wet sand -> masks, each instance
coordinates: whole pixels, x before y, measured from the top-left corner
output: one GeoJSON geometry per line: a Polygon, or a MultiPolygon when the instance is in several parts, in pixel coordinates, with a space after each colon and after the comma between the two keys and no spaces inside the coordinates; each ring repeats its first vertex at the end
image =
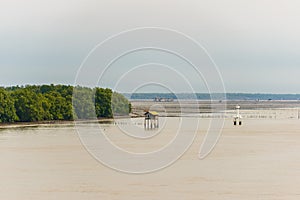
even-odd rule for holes
{"type": "MultiPolygon", "coordinates": [[[[233,127],[231,118],[226,120],[222,135],[216,147],[210,155],[203,160],[198,160],[198,151],[209,123],[209,119],[201,119],[201,126],[197,132],[197,136],[191,147],[179,160],[169,167],[154,173],[139,175],[134,175],[118,172],[104,166],[94,159],[81,144],[74,127],[64,126],[46,126],[34,128],[12,129],[5,129],[0,131],[0,199],[13,200],[73,199],[77,200],[90,199],[129,199],[198,199],[250,199],[300,199],[300,120],[294,119],[245,119],[242,127],[233,127]]],[[[161,136],[155,137],[148,141],[138,141],[120,134],[114,134],[116,129],[115,125],[107,125],[107,135],[119,145],[129,150],[136,151],[156,149],[172,138],[173,131],[167,129],[161,136]]],[[[178,118],[170,118],[176,125],[178,118]]]]}
{"type": "Polygon", "coordinates": [[[241,106],[241,110],[244,114],[256,112],[256,116],[262,115],[264,110],[264,113],[270,115],[274,115],[274,112],[279,112],[282,110],[290,110],[297,118],[299,114],[300,102],[299,100],[283,100],[261,101],[239,100],[233,101],[235,100],[221,101],[212,101],[202,100],[196,101],[188,100],[184,100],[169,102],[155,102],[150,100],[146,101],[136,100],[131,102],[132,104],[132,112],[137,115],[143,115],[144,110],[152,109],[158,111],[161,115],[170,116],[180,116],[186,112],[190,114],[202,114],[205,118],[205,114],[213,112],[230,112],[234,110],[237,104],[241,106]]]}

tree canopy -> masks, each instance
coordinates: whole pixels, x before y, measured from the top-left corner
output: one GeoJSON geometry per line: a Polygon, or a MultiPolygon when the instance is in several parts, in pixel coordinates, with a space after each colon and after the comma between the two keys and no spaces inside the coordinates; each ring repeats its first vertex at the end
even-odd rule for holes
{"type": "Polygon", "coordinates": [[[0,88],[0,103],[1,101],[0,108],[0,122],[11,122],[18,121],[19,119],[16,113],[16,109],[15,108],[13,99],[10,94],[10,93],[5,90],[4,88],[0,88]]]}
{"type": "Polygon", "coordinates": [[[98,88],[91,88],[76,86],[77,87],[62,85],[52,85],[37,85],[17,86],[2,88],[0,88],[0,122],[29,122],[49,120],[66,120],[100,118],[110,118],[116,115],[128,115],[131,110],[131,105],[127,99],[121,94],[114,92],[110,89],[98,88]]]}

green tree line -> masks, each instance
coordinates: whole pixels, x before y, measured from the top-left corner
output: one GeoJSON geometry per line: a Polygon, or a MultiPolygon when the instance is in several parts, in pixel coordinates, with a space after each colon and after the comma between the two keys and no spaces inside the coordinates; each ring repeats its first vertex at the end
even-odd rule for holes
{"type": "Polygon", "coordinates": [[[55,120],[91,119],[96,117],[99,118],[110,118],[117,115],[128,115],[131,111],[131,103],[122,95],[109,89],[99,88],[91,88],[76,86],[76,87],[64,85],[52,85],[35,85],[4,87],[0,88],[0,122],[29,122],[55,120]]]}

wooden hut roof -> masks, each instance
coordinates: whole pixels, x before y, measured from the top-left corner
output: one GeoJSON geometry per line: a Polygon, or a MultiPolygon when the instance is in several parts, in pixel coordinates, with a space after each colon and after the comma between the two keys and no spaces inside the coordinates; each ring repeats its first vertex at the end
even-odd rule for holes
{"type": "Polygon", "coordinates": [[[147,111],[145,114],[145,115],[149,113],[154,116],[158,116],[158,112],[154,111],[147,111]]]}

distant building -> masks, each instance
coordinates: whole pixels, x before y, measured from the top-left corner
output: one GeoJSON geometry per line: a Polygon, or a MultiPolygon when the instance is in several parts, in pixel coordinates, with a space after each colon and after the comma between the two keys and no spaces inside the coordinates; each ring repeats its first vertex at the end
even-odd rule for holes
{"type": "Polygon", "coordinates": [[[175,100],[172,98],[163,98],[155,97],[154,100],[154,102],[172,102],[175,100]]]}

